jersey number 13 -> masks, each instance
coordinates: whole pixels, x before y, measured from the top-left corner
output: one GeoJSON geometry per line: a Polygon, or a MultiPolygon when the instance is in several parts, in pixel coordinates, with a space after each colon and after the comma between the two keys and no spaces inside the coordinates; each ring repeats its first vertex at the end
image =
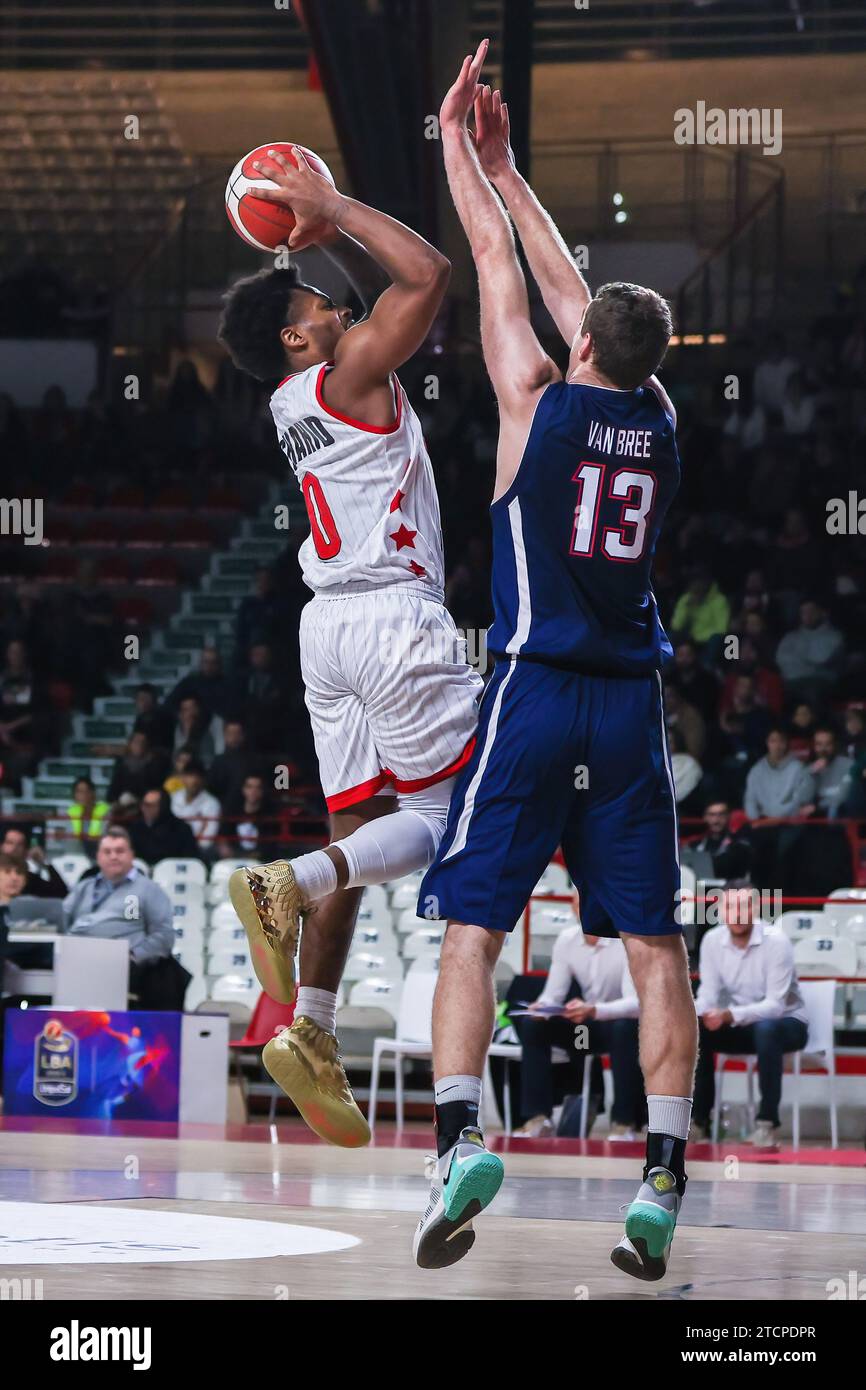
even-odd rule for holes
{"type": "Polygon", "coordinates": [[[600,543],[597,536],[599,509],[608,465],[585,462],[580,465],[572,480],[578,484],[578,495],[569,550],[573,556],[592,556],[598,546],[609,559],[620,562],[636,562],[643,556],[646,544],[648,520],[652,509],[657,481],[652,473],[621,468],[612,473],[607,483],[606,496],[622,501],[618,525],[603,527],[600,543]]]}

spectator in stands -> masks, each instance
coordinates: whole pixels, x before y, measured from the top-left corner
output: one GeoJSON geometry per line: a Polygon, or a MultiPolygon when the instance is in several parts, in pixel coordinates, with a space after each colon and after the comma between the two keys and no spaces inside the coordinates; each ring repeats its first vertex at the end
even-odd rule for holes
{"type": "Polygon", "coordinates": [[[254,771],[254,758],[248,747],[245,727],[240,720],[228,719],[224,726],[224,749],[213,761],[208,771],[207,784],[208,790],[228,809],[226,803],[238,795],[246,777],[254,771]]]}
{"type": "Polygon", "coordinates": [[[223,670],[221,655],[216,647],[208,645],[203,647],[200,653],[198,670],[181,678],[166,700],[166,708],[173,712],[177,711],[185,698],[192,697],[197,700],[205,718],[210,720],[214,715],[225,717],[232,700],[232,687],[223,670]]]}
{"type": "Polygon", "coordinates": [[[855,760],[861,757],[866,751],[866,712],[861,705],[849,705],[845,711],[844,722],[844,736],[842,742],[843,750],[846,755],[855,760]]]}
{"type": "Polygon", "coordinates": [[[271,748],[280,741],[280,735],[285,717],[287,698],[281,681],[275,672],[272,649],[267,643],[256,642],[251,645],[249,652],[249,665],[239,683],[238,699],[244,709],[246,725],[253,730],[257,748],[263,751],[271,748]]]}
{"type": "Polygon", "coordinates": [[[664,688],[665,721],[669,734],[676,729],[682,737],[684,751],[699,761],[703,755],[706,741],[706,729],[704,721],[696,709],[681,696],[678,687],[666,681],[664,688]]]}
{"type": "Polygon", "coordinates": [[[687,588],[676,603],[671,622],[671,630],[677,641],[690,637],[701,650],[715,638],[720,638],[729,631],[730,604],[706,569],[698,569],[687,588]]]}
{"type": "Polygon", "coordinates": [[[803,765],[790,752],[786,732],[777,726],[768,732],[766,740],[767,754],[752,767],[746,781],[744,808],[750,820],[757,821],[768,819],[805,818],[814,812],[814,785],[803,765]]]}
{"type": "Polygon", "coordinates": [[[669,748],[671,759],[671,770],[674,782],[676,802],[680,816],[690,816],[696,804],[693,799],[697,793],[703,776],[703,770],[700,763],[686,750],[681,732],[675,727],[669,731],[669,748]]]}
{"type": "Polygon", "coordinates": [[[197,758],[205,762],[210,762],[215,755],[216,749],[214,737],[210,727],[211,723],[210,717],[205,714],[199,701],[194,697],[188,696],[181,699],[178,709],[172,745],[174,752],[183,747],[190,747],[197,758]]]}
{"type": "Polygon", "coordinates": [[[807,393],[805,375],[797,370],[789,376],[784,390],[782,406],[783,426],[786,435],[795,437],[809,434],[814,429],[816,409],[816,401],[814,395],[807,393]]]}
{"type": "Polygon", "coordinates": [[[89,777],[80,777],[74,782],[71,803],[67,808],[67,815],[72,835],[86,846],[88,842],[101,834],[110,812],[110,804],[97,796],[96,786],[89,777]]]}
{"type": "Polygon", "coordinates": [[[171,810],[174,815],[189,825],[201,850],[208,850],[213,847],[218,833],[221,811],[220,803],[205,788],[205,769],[202,763],[192,760],[182,774],[184,787],[171,797],[171,810]]]}
{"type": "Polygon", "coordinates": [[[4,994],[4,978],[6,962],[19,954],[8,942],[8,908],[12,900],[22,895],[26,884],[27,872],[24,863],[19,857],[0,851],[0,995],[4,994]]]}
{"type": "Polygon", "coordinates": [[[3,770],[2,780],[6,785],[18,787],[22,775],[27,773],[32,763],[35,731],[34,722],[37,700],[36,684],[28,652],[24,643],[14,639],[7,644],[4,665],[0,672],[0,758],[3,770]]]}
{"type": "Polygon", "coordinates": [[[810,703],[802,700],[794,708],[791,714],[788,733],[790,751],[804,763],[811,757],[814,734],[819,726],[818,716],[810,703]]]}
{"type": "Polygon", "coordinates": [[[170,796],[183,789],[183,775],[190,763],[195,760],[194,748],[185,745],[175,751],[172,761],[172,770],[165,778],[162,784],[170,796]]]}
{"type": "Polygon", "coordinates": [[[760,1101],[752,1143],[759,1148],[777,1148],[784,1054],[804,1049],[807,1038],[807,1016],[796,973],[792,946],[782,931],[768,928],[755,914],[755,891],[733,887],[722,896],[722,924],[707,932],[701,944],[699,966],[700,983],[696,999],[700,1036],[693,1109],[692,1139],[707,1138],[715,1094],[714,1053],[757,1054],[760,1101]]]}
{"type": "Polygon", "coordinates": [[[827,696],[844,665],[845,654],[842,634],[829,623],[826,611],[816,599],[805,599],[800,606],[800,626],[783,637],[777,650],[776,659],[788,692],[798,698],[820,702],[827,696]]]}
{"type": "MultiPolygon", "coordinates": [[[[739,658],[731,663],[732,669],[726,677],[718,707],[719,717],[734,706],[734,695],[741,677],[746,676],[753,678],[755,706],[764,710],[777,717],[781,714],[784,703],[784,689],[780,676],[768,666],[762,663],[757,643],[750,635],[740,637],[739,658]]],[[[748,615],[747,621],[764,623],[759,614],[748,615]]]]}
{"type": "Polygon", "coordinates": [[[699,663],[697,645],[690,639],[685,639],[678,644],[675,651],[675,665],[666,672],[667,681],[676,687],[685,702],[697,710],[705,722],[714,720],[718,710],[720,686],[716,675],[699,663]]]}
{"type": "Polygon", "coordinates": [[[754,375],[754,400],[767,411],[776,416],[781,415],[785,394],[785,389],[790,378],[799,369],[795,359],[787,353],[783,334],[773,332],[768,339],[765,352],[756,367],[754,375]]]}
{"type": "Polygon", "coordinates": [[[807,770],[813,780],[817,813],[819,817],[834,818],[840,813],[840,807],[848,793],[850,774],[855,765],[854,760],[838,752],[836,733],[831,727],[825,726],[816,729],[813,739],[813,760],[807,764],[807,770]]]}
{"type": "Polygon", "coordinates": [[[116,759],[107,795],[109,802],[114,803],[124,796],[131,796],[138,801],[149,786],[155,785],[165,776],[167,760],[165,753],[153,752],[146,733],[133,731],[127,742],[125,752],[116,759]]]}
{"type": "Polygon", "coordinates": [[[165,997],[167,971],[161,965],[170,960],[175,942],[171,901],[163,889],[135,866],[131,837],[124,828],[110,825],[100,837],[97,852],[98,875],[78,882],[65,901],[66,932],[72,935],[128,940],[130,955],[130,992],[142,1008],[177,1007],[165,997]]]}
{"type": "Polygon", "coordinates": [[[202,859],[191,827],[172,813],[168,794],[163,788],[149,788],[140,802],[140,817],[129,825],[129,832],[135,856],[152,866],[164,858],[183,858],[202,859]]]}
{"type": "Polygon", "coordinates": [[[785,610],[793,613],[795,606],[804,592],[809,592],[820,583],[824,566],[820,549],[816,545],[803,510],[799,507],[789,507],[786,511],[775,544],[775,552],[771,555],[770,568],[775,590],[785,610]]]}
{"type": "Polygon", "coordinates": [[[264,861],[274,858],[280,851],[281,845],[277,809],[263,776],[252,772],[245,779],[240,790],[231,795],[224,806],[224,818],[220,830],[220,852],[225,858],[240,855],[252,855],[264,861]]]}
{"type": "Polygon", "coordinates": [[[693,850],[711,856],[714,877],[727,880],[733,879],[748,880],[752,866],[753,852],[746,826],[734,833],[731,829],[731,809],[725,801],[716,801],[708,804],[704,811],[705,834],[689,847],[693,850]]]}
{"type": "Polygon", "coordinates": [[[731,697],[719,718],[719,724],[724,736],[723,745],[725,756],[749,765],[758,757],[765,746],[767,734],[772,723],[769,713],[759,704],[755,677],[750,674],[739,674],[734,678],[731,697]]]}
{"type": "Polygon", "coordinates": [[[733,403],[723,426],[723,434],[735,440],[743,452],[750,453],[763,445],[767,431],[767,418],[765,408],[755,399],[753,378],[744,375],[740,380],[740,399],[733,403]]]}
{"type": "Polygon", "coordinates": [[[172,747],[174,736],[174,728],[172,716],[159,705],[156,687],[149,683],[142,683],[135,692],[135,702],[136,716],[132,731],[146,733],[152,749],[168,749],[172,747]]]}
{"type": "Polygon", "coordinates": [[[280,618],[282,610],[282,602],[275,585],[272,570],[263,566],[255,574],[255,593],[244,597],[238,609],[235,632],[235,666],[244,666],[248,661],[250,648],[257,643],[268,643],[279,634],[280,618]]]}
{"type": "MultiPolygon", "coordinates": [[[[638,1054],[638,1003],[627,965],[624,947],[618,939],[584,935],[579,924],[561,931],[555,941],[550,969],[543,992],[530,1007],[532,1016],[514,1019],[523,1050],[521,1066],[521,1113],[529,1118],[519,1134],[534,1137],[553,1134],[552,1048],[561,1047],[575,1058],[575,1027],[582,1024],[588,1031],[588,1053],[609,1053],[614,1079],[611,1138],[633,1138],[644,1122],[645,1103],[638,1054]],[[562,1015],[545,1016],[544,1009],[563,1006],[562,1015]]],[[[589,1121],[603,1107],[603,1094],[592,1099],[589,1121]]],[[[586,1058],[584,1050],[577,1051],[581,1074],[586,1058]]],[[[576,892],[572,904],[579,921],[579,901],[576,892]]]]}
{"type": "Polygon", "coordinates": [[[24,864],[26,871],[26,881],[23,891],[27,896],[58,899],[65,897],[68,891],[66,883],[54,867],[46,861],[44,850],[41,846],[33,844],[29,828],[10,826],[6,830],[0,846],[0,854],[11,856],[24,864]]]}
{"type": "Polygon", "coordinates": [[[184,360],[178,364],[168,392],[166,411],[175,443],[182,454],[203,449],[210,443],[214,430],[215,408],[210,394],[201,382],[196,364],[189,360],[184,360]]]}

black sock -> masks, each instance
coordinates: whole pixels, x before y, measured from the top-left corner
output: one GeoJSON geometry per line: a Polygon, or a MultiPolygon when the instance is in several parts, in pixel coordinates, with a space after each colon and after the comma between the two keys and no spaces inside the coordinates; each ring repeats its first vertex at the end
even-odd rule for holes
{"type": "Polygon", "coordinates": [[[646,1163],[643,1175],[646,1182],[649,1173],[653,1168],[662,1167],[668,1170],[675,1178],[679,1195],[684,1195],[687,1179],[684,1167],[686,1140],[665,1134],[648,1131],[646,1139],[646,1163]]]}
{"type": "Polygon", "coordinates": [[[455,1100],[434,1106],[438,1156],[442,1157],[456,1142],[464,1128],[473,1127],[480,1130],[479,1121],[479,1104],[464,1100],[455,1100]]]}

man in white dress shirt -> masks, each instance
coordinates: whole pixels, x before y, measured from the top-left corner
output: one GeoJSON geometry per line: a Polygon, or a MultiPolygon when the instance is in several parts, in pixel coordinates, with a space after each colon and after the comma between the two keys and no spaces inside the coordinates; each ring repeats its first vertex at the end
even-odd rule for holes
{"type": "Polygon", "coordinates": [[[797,978],[791,943],[781,930],[768,926],[754,915],[755,893],[747,888],[731,888],[722,896],[723,923],[707,932],[702,941],[699,960],[700,984],[696,1000],[700,1031],[691,1138],[706,1138],[715,1097],[714,1053],[757,1054],[760,1101],[752,1143],[764,1149],[778,1146],[779,1117],[784,1055],[804,1049],[807,1039],[807,1014],[797,978]]]}
{"type": "Polygon", "coordinates": [[[585,935],[579,924],[579,897],[575,891],[572,904],[578,924],[562,931],[555,941],[549,974],[542,993],[530,1007],[539,1017],[525,1017],[514,1020],[523,1049],[521,1069],[521,1113],[529,1118],[520,1133],[533,1138],[553,1134],[551,1116],[553,1105],[552,1050],[557,1046],[586,1061],[587,1054],[609,1053],[614,1084],[611,1137],[634,1137],[645,1122],[645,1101],[638,1055],[638,999],[628,968],[624,945],[619,939],[585,935]],[[584,1025],[588,1032],[588,1049],[575,1052],[576,1026],[584,1025]],[[541,1010],[548,1006],[564,1006],[564,1014],[546,1018],[541,1010]],[[575,981],[581,994],[573,994],[575,981]]]}

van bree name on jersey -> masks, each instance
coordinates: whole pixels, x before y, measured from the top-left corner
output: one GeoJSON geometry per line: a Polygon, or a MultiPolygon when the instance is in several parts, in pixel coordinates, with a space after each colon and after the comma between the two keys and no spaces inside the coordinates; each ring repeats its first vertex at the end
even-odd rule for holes
{"type": "Polygon", "coordinates": [[[334,439],[321,419],[313,416],[307,416],[289,425],[280,437],[280,446],[293,468],[304,459],[316,451],[334,444],[334,439]]]}
{"type": "Polygon", "coordinates": [[[587,445],[601,452],[627,457],[649,459],[651,451],[652,431],[641,429],[624,429],[602,424],[599,420],[591,420],[589,426],[587,445]]]}

